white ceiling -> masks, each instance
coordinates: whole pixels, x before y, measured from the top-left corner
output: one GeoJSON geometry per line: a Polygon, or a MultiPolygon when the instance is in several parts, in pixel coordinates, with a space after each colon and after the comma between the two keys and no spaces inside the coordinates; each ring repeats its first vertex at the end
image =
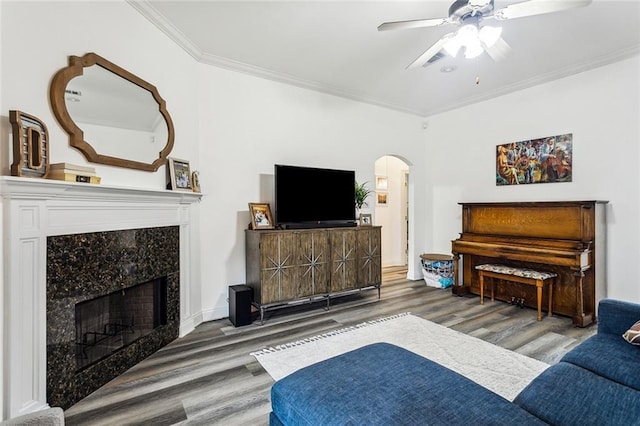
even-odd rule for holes
{"type": "MultiPolygon", "coordinates": [[[[589,6],[561,12],[500,22],[503,28],[502,38],[512,47],[512,55],[497,64],[484,53],[478,59],[445,58],[427,67],[407,70],[407,66],[443,35],[457,29],[453,26],[378,32],[378,24],[391,21],[446,17],[453,0],[411,1],[306,1],[171,1],[161,0],[139,1],[129,0],[130,4],[166,33],[199,61],[305,87],[424,116],[430,115],[614,62],[640,53],[640,0],[594,0],[589,6]],[[440,72],[444,65],[457,66],[456,71],[449,73],[440,72]]],[[[520,1],[495,0],[496,9],[520,1]]]]}

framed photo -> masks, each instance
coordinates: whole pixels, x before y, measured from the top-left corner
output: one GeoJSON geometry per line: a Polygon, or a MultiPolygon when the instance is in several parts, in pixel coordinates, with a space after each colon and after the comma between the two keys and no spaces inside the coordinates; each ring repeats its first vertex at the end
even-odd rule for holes
{"type": "Polygon", "coordinates": [[[388,192],[377,192],[376,195],[376,203],[379,205],[387,205],[388,192]]]}
{"type": "Polygon", "coordinates": [[[388,178],[385,176],[376,176],[376,189],[386,191],[388,188],[388,178]]]}
{"type": "Polygon", "coordinates": [[[192,177],[193,191],[199,193],[201,192],[199,175],[199,171],[193,171],[192,173],[192,177]]]}
{"type": "Polygon", "coordinates": [[[193,191],[189,161],[172,158],[168,158],[170,185],[170,189],[175,190],[193,191]]]}
{"type": "Polygon", "coordinates": [[[249,203],[249,209],[251,220],[251,225],[252,229],[274,229],[275,226],[273,220],[270,209],[270,205],[267,203],[249,203]]]}
{"type": "Polygon", "coordinates": [[[359,216],[359,225],[362,226],[372,226],[372,216],[371,214],[367,214],[361,213],[359,216]]]}

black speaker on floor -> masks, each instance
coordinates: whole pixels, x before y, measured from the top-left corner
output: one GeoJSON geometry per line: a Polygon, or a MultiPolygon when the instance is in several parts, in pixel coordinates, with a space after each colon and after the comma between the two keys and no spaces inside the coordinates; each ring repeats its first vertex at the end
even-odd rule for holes
{"type": "Polygon", "coordinates": [[[251,315],[252,289],[246,285],[235,285],[229,287],[229,318],[233,325],[236,327],[252,324],[251,315]]]}

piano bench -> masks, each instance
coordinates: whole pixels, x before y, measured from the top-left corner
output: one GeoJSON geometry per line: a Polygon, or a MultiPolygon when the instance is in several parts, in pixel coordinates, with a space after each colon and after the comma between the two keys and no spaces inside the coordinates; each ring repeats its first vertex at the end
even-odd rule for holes
{"type": "MultiPolygon", "coordinates": [[[[548,283],[548,316],[552,317],[552,304],[553,282],[558,275],[554,273],[539,271],[523,268],[511,267],[503,265],[489,264],[476,265],[475,269],[478,270],[480,279],[480,303],[484,305],[484,278],[496,278],[536,286],[537,290],[537,320],[542,321],[542,298],[544,285],[548,283]]],[[[494,284],[492,279],[491,284],[491,301],[494,301],[494,284]]]]}

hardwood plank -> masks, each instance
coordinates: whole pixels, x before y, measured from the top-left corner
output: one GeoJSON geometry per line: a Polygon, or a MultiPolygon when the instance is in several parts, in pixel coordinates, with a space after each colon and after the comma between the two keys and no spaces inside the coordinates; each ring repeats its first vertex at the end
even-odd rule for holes
{"type": "Polygon", "coordinates": [[[537,322],[535,309],[523,309],[498,301],[480,306],[477,296],[453,297],[450,290],[427,287],[423,281],[407,281],[405,267],[383,268],[383,283],[380,300],[376,291],[363,292],[332,300],[330,310],[324,310],[324,303],[295,306],[268,312],[263,326],[257,320],[251,325],[234,328],[227,318],[202,324],[190,334],[173,342],[64,412],[69,425],[145,424],[162,425],[239,425],[244,424],[267,425],[270,408],[270,390],[273,380],[250,353],[261,348],[281,344],[386,316],[407,312],[546,362],[556,362],[567,351],[597,331],[594,326],[582,329],[573,327],[571,318],[556,316],[537,322]]]}

